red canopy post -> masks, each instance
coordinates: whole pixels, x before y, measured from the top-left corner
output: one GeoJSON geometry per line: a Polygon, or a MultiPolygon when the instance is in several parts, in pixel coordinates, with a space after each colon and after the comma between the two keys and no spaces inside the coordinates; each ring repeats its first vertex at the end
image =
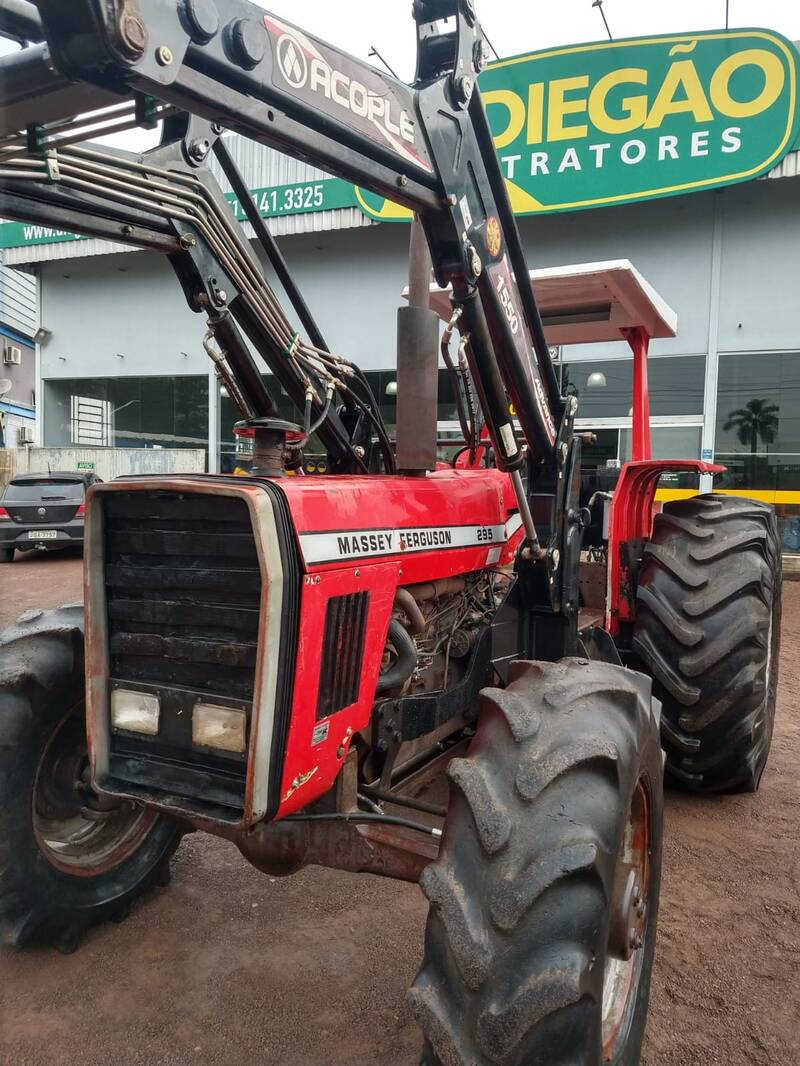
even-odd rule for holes
{"type": "Polygon", "coordinates": [[[649,346],[649,335],[643,327],[632,327],[622,330],[633,352],[633,401],[631,458],[633,462],[651,460],[651,444],[649,398],[647,372],[647,357],[649,346]]]}

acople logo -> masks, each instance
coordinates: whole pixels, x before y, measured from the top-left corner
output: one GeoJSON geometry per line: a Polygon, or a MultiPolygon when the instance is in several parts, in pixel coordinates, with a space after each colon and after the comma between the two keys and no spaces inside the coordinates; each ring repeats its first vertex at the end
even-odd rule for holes
{"type": "MultiPolygon", "coordinates": [[[[406,151],[405,145],[415,145],[415,122],[409,111],[398,104],[383,82],[371,88],[355,77],[333,66],[323,54],[315,41],[298,31],[293,32],[270,16],[265,16],[265,24],[269,32],[276,35],[276,65],[284,81],[295,90],[306,90],[322,96],[336,107],[348,113],[348,117],[362,119],[378,130],[396,148],[406,151]]],[[[425,162],[414,155],[414,161],[430,169],[425,162]]],[[[365,77],[355,66],[353,72],[365,77]]]]}
{"type": "Polygon", "coordinates": [[[301,88],[306,84],[308,77],[308,63],[302,47],[298,41],[291,35],[287,33],[281,36],[277,43],[277,56],[280,69],[286,81],[295,88],[301,88]]]}

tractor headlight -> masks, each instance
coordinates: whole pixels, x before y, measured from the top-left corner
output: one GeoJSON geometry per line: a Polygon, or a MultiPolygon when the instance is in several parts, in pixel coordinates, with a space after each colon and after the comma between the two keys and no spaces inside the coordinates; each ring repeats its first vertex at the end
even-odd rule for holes
{"type": "Polygon", "coordinates": [[[194,743],[200,746],[239,753],[246,752],[246,711],[212,704],[198,703],[194,706],[192,724],[192,738],[194,743]]]}
{"type": "Polygon", "coordinates": [[[124,689],[114,689],[111,693],[111,725],[116,730],[122,730],[154,736],[159,733],[160,702],[157,696],[143,692],[124,689]]]}

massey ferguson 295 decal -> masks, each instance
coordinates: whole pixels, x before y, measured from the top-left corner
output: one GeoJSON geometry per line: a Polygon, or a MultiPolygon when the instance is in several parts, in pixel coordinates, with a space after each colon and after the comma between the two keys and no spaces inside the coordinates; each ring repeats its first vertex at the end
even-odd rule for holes
{"type": "Polygon", "coordinates": [[[299,534],[299,538],[304,560],[309,565],[340,560],[405,554],[414,552],[471,547],[505,545],[521,528],[521,517],[517,514],[511,516],[505,524],[489,525],[444,526],[332,531],[299,534]]]}

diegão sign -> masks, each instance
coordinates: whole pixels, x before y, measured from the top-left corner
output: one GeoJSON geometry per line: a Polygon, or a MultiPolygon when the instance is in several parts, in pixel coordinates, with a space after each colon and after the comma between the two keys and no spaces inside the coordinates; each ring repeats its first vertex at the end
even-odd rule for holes
{"type": "Polygon", "coordinates": [[[674,35],[599,43],[551,50],[496,62],[481,75],[480,87],[515,211],[521,213],[567,210],[666,196],[752,179],[769,170],[794,143],[800,112],[797,105],[798,53],[792,44],[774,32],[756,29],[674,35]]]}
{"type": "MultiPolygon", "coordinates": [[[[669,196],[751,180],[771,169],[797,143],[800,114],[797,97],[800,56],[795,46],[779,34],[762,28],[628,39],[564,47],[512,57],[489,65],[478,81],[515,214],[531,214],[582,209],[669,196]]],[[[359,189],[361,208],[373,217],[389,221],[409,218],[409,212],[359,189]]]]}

